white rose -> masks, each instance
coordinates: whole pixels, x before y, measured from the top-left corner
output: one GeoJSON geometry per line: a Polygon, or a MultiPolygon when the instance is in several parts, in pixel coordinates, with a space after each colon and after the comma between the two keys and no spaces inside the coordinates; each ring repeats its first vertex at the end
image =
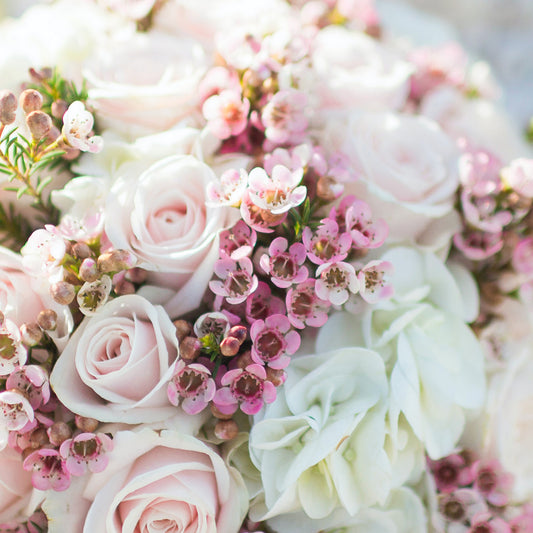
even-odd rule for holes
{"type": "Polygon", "coordinates": [[[312,519],[324,518],[339,506],[352,515],[362,507],[385,501],[390,489],[390,464],[383,448],[385,437],[385,402],[387,387],[383,363],[376,353],[360,348],[349,348],[317,355],[303,356],[294,360],[288,370],[287,380],[276,401],[265,409],[264,416],[253,425],[250,435],[250,456],[260,472],[264,493],[257,496],[252,503],[251,516],[255,519],[266,519],[282,513],[302,510],[312,519]]]}
{"type": "Polygon", "coordinates": [[[84,73],[89,85],[89,97],[96,110],[103,127],[113,129],[131,138],[169,129],[185,118],[194,114],[196,110],[198,84],[207,67],[206,57],[201,46],[194,40],[153,31],[148,34],[140,33],[121,35],[111,41],[103,41],[92,59],[88,63],[84,73]]]}
{"type": "Polygon", "coordinates": [[[339,26],[328,26],[319,32],[313,42],[312,63],[317,77],[314,83],[313,92],[318,92],[320,99],[320,107],[324,109],[337,108],[356,108],[368,110],[399,109],[405,104],[409,91],[409,78],[413,71],[413,66],[401,59],[393,49],[389,49],[365,34],[348,30],[339,26]]]}
{"type": "Polygon", "coordinates": [[[459,226],[459,220],[454,208],[455,192],[459,184],[458,171],[458,151],[454,143],[436,124],[426,118],[388,113],[358,115],[352,112],[344,123],[330,120],[322,137],[324,145],[330,149],[338,149],[346,155],[360,176],[355,182],[346,184],[346,191],[361,197],[370,204],[374,218],[383,218],[389,224],[389,242],[416,242],[425,246],[444,247],[459,226]]]}
{"type": "Polygon", "coordinates": [[[175,156],[161,160],[142,172],[142,163],[132,162],[120,168],[121,175],[114,184],[106,206],[105,215],[105,231],[114,247],[132,251],[140,260],[139,266],[150,271],[149,283],[155,286],[154,290],[145,287],[142,292],[152,301],[165,302],[167,311],[173,317],[195,309],[199,304],[213,272],[213,266],[218,257],[218,233],[236,221],[237,210],[230,208],[215,208],[205,206],[205,190],[208,183],[217,178],[210,167],[191,156],[175,156]]]}
{"type": "Polygon", "coordinates": [[[75,413],[107,422],[137,423],[159,421],[176,414],[176,409],[168,402],[166,386],[172,375],[179,351],[174,325],[164,310],[137,295],[125,295],[110,301],[93,316],[85,318],[70,339],[54,367],[50,379],[52,387],[62,403],[75,413]]]}

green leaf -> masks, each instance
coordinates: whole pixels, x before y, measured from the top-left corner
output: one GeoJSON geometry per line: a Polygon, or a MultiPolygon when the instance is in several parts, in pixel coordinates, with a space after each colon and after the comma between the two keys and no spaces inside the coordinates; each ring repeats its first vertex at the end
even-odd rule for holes
{"type": "Polygon", "coordinates": [[[36,188],[36,191],[39,195],[42,194],[43,189],[52,182],[52,176],[49,176],[41,180],[39,180],[39,182],[36,188]]]}
{"type": "Polygon", "coordinates": [[[19,199],[28,191],[28,186],[24,185],[26,186],[22,186],[18,189],[16,197],[19,199]]]}

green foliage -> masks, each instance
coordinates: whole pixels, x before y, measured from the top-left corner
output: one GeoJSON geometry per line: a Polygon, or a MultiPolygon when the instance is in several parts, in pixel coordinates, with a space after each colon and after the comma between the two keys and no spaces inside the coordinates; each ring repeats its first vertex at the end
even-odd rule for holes
{"type": "Polygon", "coordinates": [[[13,203],[10,203],[7,210],[0,203],[0,244],[4,246],[8,246],[12,249],[19,251],[24,244],[31,233],[32,229],[29,223],[20,214],[16,214],[13,203]]]}

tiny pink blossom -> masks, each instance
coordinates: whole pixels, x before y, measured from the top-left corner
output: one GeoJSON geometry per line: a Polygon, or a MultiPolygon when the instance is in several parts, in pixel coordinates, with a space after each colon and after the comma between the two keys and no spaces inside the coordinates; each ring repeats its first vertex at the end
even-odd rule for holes
{"type": "Polygon", "coordinates": [[[393,287],[390,284],[390,277],[393,271],[393,266],[390,262],[378,260],[373,260],[366,265],[357,273],[357,278],[359,282],[360,294],[365,301],[372,304],[391,297],[394,291],[393,287]]]}
{"type": "MultiPolygon", "coordinates": [[[[458,489],[452,492],[447,492],[443,493],[438,496],[439,511],[446,521],[450,523],[463,524],[467,521],[471,521],[474,516],[479,513],[486,512],[488,507],[484,499],[476,490],[470,489],[458,489]]],[[[465,526],[464,531],[467,531],[465,526]]]]}
{"type": "Polygon", "coordinates": [[[291,329],[291,325],[289,319],[284,315],[276,314],[266,318],[266,320],[256,320],[252,325],[250,329],[252,344],[251,356],[254,361],[259,364],[266,364],[270,367],[276,369],[284,369],[289,363],[291,359],[287,356],[294,354],[298,349],[300,345],[300,335],[295,331],[291,329]]]}
{"type": "Polygon", "coordinates": [[[220,237],[220,249],[234,260],[240,259],[241,257],[250,256],[257,241],[257,233],[242,220],[239,220],[233,228],[221,232],[220,237]]]}
{"type": "Polygon", "coordinates": [[[60,236],[54,226],[48,225],[43,229],[39,229],[33,232],[21,250],[22,260],[23,267],[31,274],[48,278],[52,282],[62,280],[62,270],[61,263],[65,257],[66,249],[66,244],[64,238],[60,236]]]}
{"type": "Polygon", "coordinates": [[[533,275],[533,237],[528,237],[521,240],[516,246],[513,251],[512,260],[513,267],[518,273],[528,275],[533,275]]]}
{"type": "Polygon", "coordinates": [[[496,233],[500,233],[504,227],[511,223],[513,219],[513,214],[509,211],[500,209],[496,197],[492,195],[474,195],[468,188],[462,190],[460,197],[462,210],[466,220],[474,227],[485,232],[496,233]]]}
{"type": "Polygon", "coordinates": [[[478,461],[472,466],[475,477],[474,480],[474,488],[482,494],[490,504],[497,507],[501,507],[507,504],[509,498],[508,494],[512,488],[513,478],[511,474],[504,472],[498,460],[492,460],[490,461],[478,461]]]}
{"type": "Polygon", "coordinates": [[[267,283],[260,281],[257,290],[246,299],[246,318],[250,324],[257,320],[266,320],[267,317],[276,314],[285,314],[285,304],[281,299],[273,295],[270,287],[267,283]]]}
{"type": "Polygon", "coordinates": [[[257,207],[268,211],[275,215],[282,214],[299,205],[305,200],[307,193],[307,188],[303,185],[299,185],[303,177],[303,169],[292,171],[286,167],[281,165],[276,165],[273,169],[270,178],[263,168],[257,167],[251,170],[249,174],[249,195],[251,200],[257,207]]]}
{"type": "Polygon", "coordinates": [[[60,455],[65,461],[66,470],[72,475],[77,476],[83,475],[89,471],[95,473],[102,472],[107,466],[109,460],[106,453],[113,449],[113,442],[111,438],[103,433],[82,433],[72,438],[65,440],[60,447],[60,455]]]}
{"type": "Polygon", "coordinates": [[[459,158],[459,175],[461,183],[472,194],[476,196],[495,196],[503,190],[503,183],[500,176],[500,170],[502,166],[501,161],[492,153],[484,150],[470,149],[459,158]]]}
{"type": "Polygon", "coordinates": [[[308,123],[305,110],[307,103],[307,97],[305,93],[296,89],[286,89],[278,92],[274,95],[263,109],[261,117],[265,128],[265,134],[267,139],[277,144],[281,144],[290,143],[294,144],[301,141],[305,133],[308,123]]]}
{"type": "Polygon", "coordinates": [[[207,199],[205,204],[212,207],[229,206],[239,206],[247,186],[248,176],[244,169],[227,169],[220,177],[218,181],[208,183],[206,193],[207,199]]]}
{"type": "Polygon", "coordinates": [[[240,408],[245,414],[254,415],[261,409],[264,403],[272,403],[276,397],[276,391],[275,387],[267,378],[266,372],[264,367],[258,364],[250,364],[244,369],[239,368],[227,371],[221,379],[222,388],[217,389],[213,402],[217,408],[224,414],[233,414],[237,409],[240,403],[240,408]]]}
{"type": "Polygon", "coordinates": [[[318,265],[325,263],[337,262],[342,261],[346,258],[350,250],[352,243],[352,238],[349,232],[345,232],[339,235],[339,227],[336,221],[330,218],[326,218],[321,221],[321,224],[314,233],[309,227],[305,227],[302,236],[302,241],[306,248],[309,260],[318,265]]]}
{"type": "Polygon", "coordinates": [[[533,198],[533,159],[518,158],[512,161],[510,165],[502,169],[501,174],[503,181],[520,195],[526,198],[533,198]]]}
{"type": "Polygon", "coordinates": [[[266,153],[264,157],[263,166],[267,174],[271,174],[275,165],[281,165],[293,171],[295,171],[301,168],[305,168],[310,165],[313,152],[313,148],[307,144],[303,144],[289,149],[279,147],[270,152],[266,153]]]}
{"type": "Polygon", "coordinates": [[[367,203],[361,200],[354,200],[352,204],[346,209],[346,231],[349,231],[353,242],[353,246],[357,248],[376,248],[382,245],[388,234],[388,227],[385,221],[381,219],[372,222],[371,215],[371,210],[367,203]]]}
{"type": "Polygon", "coordinates": [[[27,349],[22,345],[20,330],[14,322],[5,317],[0,327],[0,376],[6,376],[13,372],[15,368],[24,364],[27,359],[27,349]]]}
{"type": "Polygon", "coordinates": [[[195,322],[193,328],[195,335],[200,339],[206,335],[213,334],[217,339],[222,338],[227,334],[231,326],[229,318],[223,312],[209,312],[201,315],[195,322]]]}
{"type": "Polygon", "coordinates": [[[283,288],[287,288],[296,283],[300,283],[304,281],[308,278],[308,271],[306,267],[302,266],[306,259],[306,253],[305,246],[301,243],[293,243],[288,249],[288,241],[283,237],[278,237],[271,242],[268,254],[263,254],[260,259],[260,265],[265,272],[271,276],[272,283],[278,287],[283,288]]]}
{"type": "Polygon", "coordinates": [[[204,365],[195,363],[187,365],[184,361],[180,360],[176,365],[174,374],[168,386],[167,391],[169,400],[172,404],[178,406],[181,400],[181,405],[184,411],[190,415],[194,415],[202,411],[214,397],[216,390],[215,382],[211,377],[211,373],[204,365]]]}
{"type": "Polygon", "coordinates": [[[69,107],[63,116],[63,126],[62,131],[63,137],[68,145],[82,151],[96,153],[101,151],[103,147],[103,139],[98,136],[90,136],[92,132],[94,121],[92,114],[85,109],[85,105],[80,101],[75,101],[69,107]]]}
{"type": "Polygon", "coordinates": [[[474,260],[484,260],[498,253],[503,247],[503,237],[501,233],[490,233],[477,230],[466,230],[462,233],[458,233],[454,235],[453,240],[454,245],[469,259],[474,260]]]}
{"type": "Polygon", "coordinates": [[[46,490],[51,489],[57,491],[65,491],[70,485],[70,473],[66,467],[66,463],[57,450],[46,448],[41,448],[32,453],[24,460],[23,465],[24,470],[28,471],[32,471],[32,485],[39,490],[46,490]]]}
{"type": "Polygon", "coordinates": [[[520,515],[512,519],[510,522],[512,533],[531,533],[533,530],[533,508],[529,505],[525,505],[520,515]]]}
{"type": "Polygon", "coordinates": [[[316,273],[317,277],[315,286],[315,290],[318,297],[323,300],[328,301],[332,304],[339,306],[345,303],[348,299],[350,293],[355,294],[359,291],[359,282],[354,267],[348,263],[340,262],[334,263],[324,263],[318,266],[316,273]]]}
{"type": "Polygon", "coordinates": [[[292,325],[298,329],[302,329],[307,325],[313,327],[320,327],[326,323],[328,315],[329,302],[321,299],[317,296],[315,288],[316,282],[312,278],[288,290],[286,298],[287,315],[292,325]]]}
{"type": "Polygon", "coordinates": [[[209,97],[219,94],[225,90],[230,90],[235,92],[240,90],[240,84],[238,76],[236,72],[227,68],[218,65],[217,67],[211,68],[205,75],[198,88],[200,102],[203,104],[209,97]]]}
{"type": "Polygon", "coordinates": [[[47,403],[50,398],[50,389],[48,373],[40,366],[32,365],[22,367],[11,373],[6,382],[6,389],[15,389],[22,392],[26,397],[34,410],[39,408],[43,405],[47,403]]]}
{"type": "Polygon", "coordinates": [[[429,460],[428,463],[434,477],[437,489],[441,492],[450,493],[461,487],[465,487],[473,482],[475,475],[472,466],[468,465],[464,457],[459,454],[453,454],[438,460],[429,460]]]}
{"type": "Polygon", "coordinates": [[[225,297],[230,304],[237,304],[245,301],[247,297],[257,289],[258,283],[258,279],[253,273],[253,266],[252,262],[248,257],[244,257],[236,261],[228,257],[217,260],[214,266],[214,272],[222,281],[216,280],[208,283],[213,293],[225,297]]]}
{"type": "Polygon", "coordinates": [[[272,228],[284,222],[287,216],[287,212],[275,215],[268,211],[259,207],[252,201],[248,188],[243,195],[240,207],[240,211],[243,221],[254,230],[261,233],[271,233],[274,231],[272,228]]]}
{"type": "Polygon", "coordinates": [[[492,516],[490,512],[483,512],[475,515],[472,520],[470,528],[467,531],[467,533],[512,533],[511,526],[501,518],[492,516]]]}
{"type": "Polygon", "coordinates": [[[0,393],[0,423],[10,431],[18,431],[23,429],[26,425],[34,420],[34,411],[30,403],[21,392],[10,390],[6,390],[0,393]]]}
{"type": "Polygon", "coordinates": [[[239,134],[244,131],[247,125],[248,115],[250,108],[250,103],[247,98],[243,98],[239,91],[227,89],[218,94],[214,95],[208,98],[204,103],[202,107],[202,112],[207,122],[207,126],[212,133],[218,138],[222,140],[239,134]]]}

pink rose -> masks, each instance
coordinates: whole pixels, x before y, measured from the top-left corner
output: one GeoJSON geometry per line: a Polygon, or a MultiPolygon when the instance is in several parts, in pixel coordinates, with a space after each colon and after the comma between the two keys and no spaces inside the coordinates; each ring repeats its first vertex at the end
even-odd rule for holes
{"type": "Polygon", "coordinates": [[[173,318],[198,307],[212,275],[214,263],[218,258],[218,233],[235,222],[239,211],[230,207],[206,207],[206,189],[208,184],[216,182],[216,176],[210,167],[192,156],[173,156],[161,160],[147,169],[142,169],[142,162],[134,162],[121,167],[122,174],[113,186],[105,211],[105,231],[114,247],[132,251],[139,258],[139,266],[151,272],[148,280],[149,284],[155,286],[152,290],[144,288],[142,294],[154,303],[166,303],[166,309],[173,318]]]}
{"type": "Polygon", "coordinates": [[[167,398],[166,387],[172,376],[179,351],[174,325],[162,307],[154,305],[139,295],[126,295],[110,301],[97,313],[91,317],[85,318],[70,339],[55,366],[50,377],[52,387],[62,403],[75,413],[107,422],[141,423],[163,420],[175,414],[177,409],[170,405],[167,398]]]}
{"type": "Polygon", "coordinates": [[[114,437],[114,449],[109,455],[109,464],[103,472],[91,476],[86,486],[81,489],[73,490],[68,505],[64,495],[50,494],[42,507],[50,518],[50,533],[69,531],[73,533],[132,533],[140,531],[183,531],[189,533],[237,533],[248,508],[248,496],[240,474],[233,468],[227,466],[215,450],[194,437],[173,431],[156,432],[146,428],[136,432],[120,431],[114,437]]]}

